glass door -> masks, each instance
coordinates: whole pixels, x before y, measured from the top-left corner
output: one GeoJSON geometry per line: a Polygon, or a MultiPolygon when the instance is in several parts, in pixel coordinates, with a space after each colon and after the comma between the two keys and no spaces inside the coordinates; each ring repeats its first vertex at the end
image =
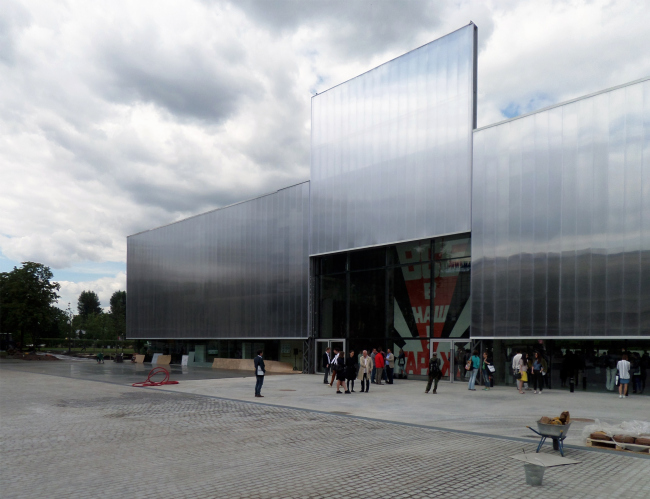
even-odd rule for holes
{"type": "Polygon", "coordinates": [[[317,339],[316,341],[315,356],[316,354],[315,363],[315,372],[320,374],[324,373],[323,364],[322,360],[327,348],[330,348],[330,356],[333,357],[333,352],[334,348],[341,350],[345,350],[346,341],[343,339],[317,339]]]}
{"type": "Polygon", "coordinates": [[[430,345],[429,352],[436,352],[439,360],[442,372],[442,380],[450,381],[450,375],[453,371],[453,367],[452,342],[450,341],[439,341],[436,339],[430,339],[430,345]]]}
{"type": "Polygon", "coordinates": [[[471,358],[471,350],[472,346],[470,341],[454,341],[453,345],[454,367],[453,371],[454,377],[454,381],[464,382],[468,382],[470,374],[465,368],[466,362],[471,358]]]}

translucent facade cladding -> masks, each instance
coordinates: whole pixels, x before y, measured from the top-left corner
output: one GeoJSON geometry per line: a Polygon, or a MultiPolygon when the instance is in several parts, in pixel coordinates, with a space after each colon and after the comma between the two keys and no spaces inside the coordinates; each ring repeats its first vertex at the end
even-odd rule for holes
{"type": "Polygon", "coordinates": [[[308,261],[309,183],[305,182],[262,197],[210,212],[173,224],[131,236],[127,239],[127,334],[129,338],[297,338],[307,336],[308,312],[308,261]]]}
{"type": "Polygon", "coordinates": [[[650,336],[650,80],[646,79],[563,104],[523,117],[478,130],[474,134],[471,301],[472,305],[472,337],[627,337],[650,336]]]}
{"type": "Polygon", "coordinates": [[[311,197],[310,255],[470,231],[472,129],[475,125],[476,26],[472,24],[406,54],[312,98],[311,197]]]}

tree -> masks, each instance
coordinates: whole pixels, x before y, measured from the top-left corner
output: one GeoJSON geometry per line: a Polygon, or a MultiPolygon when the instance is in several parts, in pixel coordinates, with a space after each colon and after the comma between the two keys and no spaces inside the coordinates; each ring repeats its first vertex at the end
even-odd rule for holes
{"type": "Polygon", "coordinates": [[[84,329],[86,333],[83,338],[89,340],[98,340],[109,341],[113,339],[111,332],[111,326],[110,315],[102,312],[97,314],[92,314],[87,317],[84,324],[84,329]]]}
{"type": "Polygon", "coordinates": [[[113,334],[118,338],[125,339],[126,323],[126,291],[115,291],[111,297],[110,302],[110,312],[112,323],[113,334]]]}
{"type": "Polygon", "coordinates": [[[78,299],[78,305],[77,307],[79,316],[85,321],[89,316],[96,314],[101,314],[102,312],[98,295],[93,291],[82,291],[78,299]]]}
{"type": "Polygon", "coordinates": [[[4,332],[18,334],[20,345],[24,347],[26,339],[30,339],[34,345],[38,344],[38,339],[52,327],[57,318],[54,308],[54,304],[59,296],[57,292],[60,288],[59,282],[51,282],[53,275],[49,267],[42,264],[28,261],[23,263],[21,268],[16,267],[9,273],[0,273],[0,329],[4,332]]]}
{"type": "Polygon", "coordinates": [[[67,338],[70,334],[70,318],[66,312],[55,306],[51,306],[51,322],[48,324],[46,329],[43,333],[43,337],[50,338],[61,338],[59,339],[67,338]]]}

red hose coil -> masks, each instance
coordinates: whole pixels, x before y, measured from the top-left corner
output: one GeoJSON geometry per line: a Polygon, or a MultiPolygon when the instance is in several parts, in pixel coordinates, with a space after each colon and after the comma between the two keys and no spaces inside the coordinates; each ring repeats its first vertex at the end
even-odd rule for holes
{"type": "Polygon", "coordinates": [[[150,371],[150,372],[145,382],[132,383],[132,387],[146,387],[168,385],[178,384],[178,381],[169,381],[169,372],[165,368],[161,367],[156,367],[150,371]],[[161,381],[153,381],[152,378],[160,374],[164,374],[164,379],[161,381]]]}

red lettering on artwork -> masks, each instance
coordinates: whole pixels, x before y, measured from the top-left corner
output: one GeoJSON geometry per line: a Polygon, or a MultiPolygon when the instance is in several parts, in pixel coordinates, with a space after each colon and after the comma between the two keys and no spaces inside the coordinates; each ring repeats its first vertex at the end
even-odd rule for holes
{"type": "Polygon", "coordinates": [[[414,374],[416,367],[414,355],[414,351],[409,351],[405,352],[406,356],[406,369],[407,373],[412,374],[414,374]]]}

